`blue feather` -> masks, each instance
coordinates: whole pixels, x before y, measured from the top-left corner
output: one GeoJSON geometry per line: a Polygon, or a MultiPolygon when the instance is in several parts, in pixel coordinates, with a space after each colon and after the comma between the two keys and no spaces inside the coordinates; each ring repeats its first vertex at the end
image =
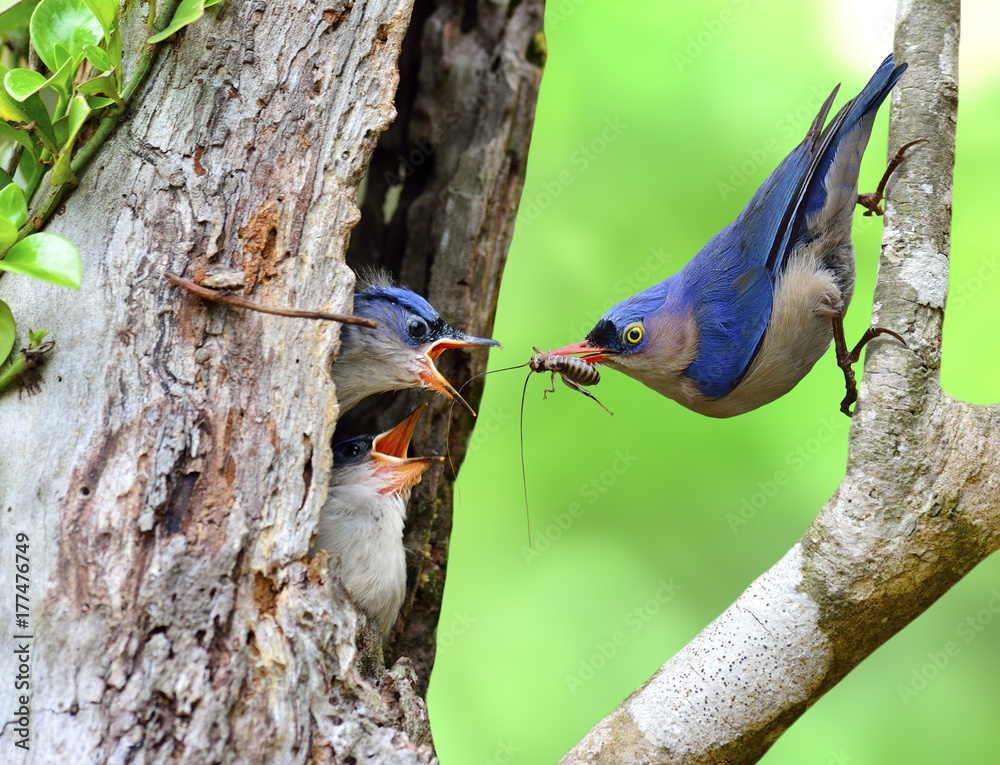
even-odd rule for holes
{"type": "MultiPolygon", "coordinates": [[[[661,327],[678,324],[648,319],[693,317],[697,332],[697,353],[681,374],[695,384],[700,395],[710,401],[726,397],[741,383],[759,352],[772,317],[775,287],[789,260],[822,232],[809,230],[813,221],[838,234],[846,227],[849,242],[850,211],[855,205],[858,163],[866,145],[877,110],[907,66],[896,67],[890,53],[858,96],[847,103],[823,129],[839,85],[823,104],[801,143],[793,149],[757,190],[735,221],[714,236],[678,274],[625,300],[608,311],[586,338],[590,347],[607,349],[610,364],[616,356],[634,355],[638,362],[652,341],[648,334],[637,344],[629,344],[622,336],[631,323],[641,321],[661,327]]],[[[675,368],[658,381],[656,369],[633,363],[621,365],[622,370],[667,395],[679,390],[668,377],[679,373],[675,368]]],[[[854,271],[846,275],[841,294],[848,300],[854,271]]],[[[679,333],[677,343],[695,343],[694,331],[679,333]]],[[[832,261],[828,268],[835,279],[842,264],[832,261]]],[[[827,264],[821,260],[819,267],[826,270],[827,264]]]]}
{"type": "Polygon", "coordinates": [[[804,220],[821,210],[827,198],[825,181],[842,143],[857,127],[861,127],[861,132],[855,135],[857,141],[862,138],[866,144],[878,109],[907,68],[907,63],[894,68],[893,54],[889,54],[861,92],[836,114],[824,134],[830,136],[806,191],[804,214],[799,216],[792,237],[794,242],[804,220]]]}
{"type": "Polygon", "coordinates": [[[846,104],[823,131],[822,127],[838,89],[826,100],[804,139],[761,186],[735,221],[714,237],[683,269],[685,293],[694,309],[700,333],[699,354],[685,373],[697,384],[701,393],[708,398],[723,398],[740,383],[757,354],[771,315],[774,282],[786,263],[790,253],[803,241],[805,219],[823,207],[827,197],[824,183],[843,140],[848,137],[866,142],[879,106],[905,70],[906,64],[893,68],[893,54],[889,55],[858,96],[846,104]]]}

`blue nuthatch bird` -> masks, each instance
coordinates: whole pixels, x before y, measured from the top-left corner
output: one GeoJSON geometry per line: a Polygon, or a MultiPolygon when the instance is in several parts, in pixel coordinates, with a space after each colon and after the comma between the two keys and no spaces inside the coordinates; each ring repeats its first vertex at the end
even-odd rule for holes
{"type": "Polygon", "coordinates": [[[405,458],[409,442],[425,404],[392,429],[377,436],[363,435],[339,443],[333,447],[333,464],[329,494],[321,512],[317,536],[311,553],[322,549],[341,558],[341,578],[360,610],[378,622],[383,636],[387,636],[395,622],[405,597],[406,573],[403,533],[407,502],[412,488],[419,482],[423,473],[445,458],[405,458]]]}
{"type": "Polygon", "coordinates": [[[821,107],[804,140],[778,166],[732,223],[718,233],[676,275],[612,307],[587,335],[586,340],[551,352],[550,356],[581,354],[588,362],[607,364],[694,411],[713,417],[728,417],[753,410],[789,392],[823,355],[833,337],[849,391],[840,408],[848,415],[857,395],[852,368],[866,342],[879,334],[900,335],[883,328],[871,328],[850,353],[844,341],[843,318],[853,293],[855,273],[851,228],[854,205],[861,204],[880,214],[881,189],[911,143],[901,149],[875,195],[858,196],[858,174],[877,110],[906,69],[905,63],[895,68],[891,53],[857,97],[845,104],[826,128],[822,129],[839,85],[821,107]]]}
{"type": "Polygon", "coordinates": [[[435,359],[446,349],[482,346],[503,347],[497,341],[469,336],[446,323],[426,300],[409,289],[392,285],[383,277],[375,277],[374,281],[355,294],[354,315],[374,320],[378,326],[374,329],[345,324],[341,330],[341,348],[332,370],[341,414],[368,396],[382,392],[414,387],[430,388],[460,403],[475,417],[474,411],[434,366],[435,359]]]}

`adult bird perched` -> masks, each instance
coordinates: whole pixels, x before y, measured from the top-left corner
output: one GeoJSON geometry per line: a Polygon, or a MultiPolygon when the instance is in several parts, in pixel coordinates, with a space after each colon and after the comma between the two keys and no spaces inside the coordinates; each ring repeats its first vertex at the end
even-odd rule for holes
{"type": "Polygon", "coordinates": [[[434,366],[435,359],[446,349],[482,346],[502,347],[500,343],[490,339],[472,337],[450,326],[425,299],[405,287],[394,286],[385,276],[377,276],[355,294],[353,315],[374,320],[378,325],[376,329],[344,324],[341,330],[341,350],[332,368],[341,414],[368,396],[382,392],[414,387],[430,388],[460,403],[475,416],[474,411],[434,366]]]}
{"type": "MultiPolygon", "coordinates": [[[[858,197],[859,168],[878,108],[906,69],[905,63],[895,68],[891,53],[858,96],[847,103],[822,129],[839,85],[821,107],[804,140],[778,166],[732,223],[715,235],[685,267],[667,280],[619,303],[605,314],[583,341],[551,352],[552,356],[581,354],[588,362],[607,364],[690,409],[709,416],[727,417],[750,411],[786,394],[802,379],[835,338],[838,360],[849,390],[840,408],[848,415],[856,395],[852,367],[865,343],[879,334],[899,335],[884,328],[871,328],[849,354],[843,336],[843,318],[853,293],[855,274],[851,228],[853,209],[858,202],[881,214],[880,194],[858,197]]],[[[908,143],[890,166],[882,183],[901,160],[908,143]]]]}
{"type": "Polygon", "coordinates": [[[444,457],[422,458],[405,458],[409,442],[424,405],[391,430],[376,436],[364,435],[341,442],[334,446],[330,491],[321,513],[317,537],[311,552],[323,549],[341,558],[341,576],[347,589],[361,610],[379,623],[383,636],[387,636],[395,622],[405,597],[406,576],[403,531],[407,503],[411,490],[428,468],[442,461],[444,457]]]}

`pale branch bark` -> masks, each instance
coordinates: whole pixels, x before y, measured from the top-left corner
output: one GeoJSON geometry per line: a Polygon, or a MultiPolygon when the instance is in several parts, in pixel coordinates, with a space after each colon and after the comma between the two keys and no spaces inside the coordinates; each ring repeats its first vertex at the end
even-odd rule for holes
{"type": "Polygon", "coordinates": [[[872,323],[903,333],[909,347],[879,339],[868,351],[857,414],[852,422],[845,479],[800,541],[729,608],[596,727],[561,761],[566,765],[585,763],[755,763],[796,719],[881,644],[907,625],[1000,545],[1000,408],[969,405],[943,393],[939,380],[941,333],[947,288],[957,91],[959,1],[901,0],[897,13],[896,60],[909,62],[909,69],[892,94],[889,152],[918,136],[931,141],[913,150],[890,186],[872,323]]]}

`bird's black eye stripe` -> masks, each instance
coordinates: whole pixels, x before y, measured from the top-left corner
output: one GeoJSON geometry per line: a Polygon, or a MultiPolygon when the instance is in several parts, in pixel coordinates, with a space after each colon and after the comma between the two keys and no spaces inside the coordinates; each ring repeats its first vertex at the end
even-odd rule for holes
{"type": "Polygon", "coordinates": [[[451,332],[450,328],[444,320],[439,318],[430,321],[416,314],[412,314],[406,318],[405,326],[407,334],[412,340],[423,343],[435,340],[451,332]]]}
{"type": "Polygon", "coordinates": [[[601,319],[595,326],[587,336],[587,340],[592,346],[606,348],[617,349],[619,343],[618,334],[613,323],[607,319],[601,319]]]}

